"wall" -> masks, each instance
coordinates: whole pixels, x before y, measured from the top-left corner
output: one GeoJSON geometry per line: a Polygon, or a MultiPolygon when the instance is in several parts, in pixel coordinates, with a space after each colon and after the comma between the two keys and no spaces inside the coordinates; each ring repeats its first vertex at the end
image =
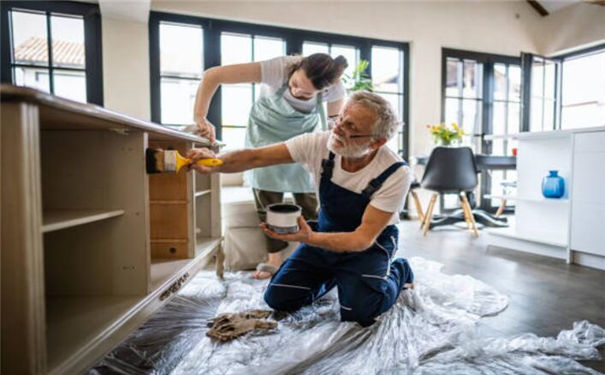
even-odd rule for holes
{"type": "Polygon", "coordinates": [[[106,108],[145,120],[150,120],[150,101],[148,23],[142,23],[111,19],[103,16],[102,23],[104,102],[106,108]]]}
{"type": "Polygon", "coordinates": [[[592,45],[601,43],[605,43],[605,6],[601,6],[594,4],[581,3],[563,9],[546,17],[542,18],[536,26],[535,32],[538,37],[538,50],[545,55],[551,55],[555,53],[577,48],[579,46],[592,45]]]}

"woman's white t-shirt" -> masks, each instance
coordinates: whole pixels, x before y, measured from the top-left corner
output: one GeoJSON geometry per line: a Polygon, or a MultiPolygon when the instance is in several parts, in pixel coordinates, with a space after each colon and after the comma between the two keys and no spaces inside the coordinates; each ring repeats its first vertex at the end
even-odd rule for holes
{"type": "MultiPolygon", "coordinates": [[[[322,169],[321,160],[329,158],[329,151],[327,145],[330,131],[309,133],[294,137],[286,141],[286,145],[294,161],[302,164],[312,175],[315,182],[315,188],[319,198],[319,186],[322,169]]],[[[403,160],[395,153],[385,145],[380,148],[375,156],[369,164],[357,172],[347,172],[341,168],[341,156],[335,155],[335,163],[333,171],[332,182],[342,187],[359,194],[366,188],[371,180],[377,177],[385,170],[394,163],[403,160]]],[[[413,178],[411,170],[407,165],[399,168],[385,180],[381,188],[374,193],[370,201],[371,205],[380,210],[394,213],[389,224],[395,224],[399,222],[399,213],[403,207],[409,188],[413,178]]]]}
{"type": "MultiPolygon", "coordinates": [[[[302,59],[302,56],[283,56],[260,62],[261,70],[261,83],[264,84],[261,91],[261,95],[273,94],[279,90],[288,81],[289,67],[302,59]]],[[[308,113],[312,111],[317,106],[317,99],[313,98],[309,100],[302,100],[294,97],[287,88],[284,93],[284,98],[297,110],[301,112],[308,113]]],[[[328,102],[332,102],[340,100],[344,98],[346,94],[346,90],[342,82],[338,81],[339,82],[322,90],[322,100],[328,102]]]]}

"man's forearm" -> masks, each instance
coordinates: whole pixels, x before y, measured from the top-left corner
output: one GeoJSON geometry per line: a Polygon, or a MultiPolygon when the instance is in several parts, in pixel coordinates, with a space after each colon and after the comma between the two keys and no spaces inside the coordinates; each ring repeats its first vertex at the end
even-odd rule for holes
{"type": "Polygon", "coordinates": [[[371,246],[374,241],[374,239],[368,236],[358,232],[337,232],[333,233],[319,232],[312,232],[308,241],[305,241],[307,244],[327,250],[335,252],[357,252],[365,250],[371,246]]]}
{"type": "Polygon", "coordinates": [[[254,149],[245,149],[231,152],[220,155],[218,157],[224,164],[216,170],[222,173],[232,173],[241,172],[246,170],[251,169],[256,167],[257,160],[256,153],[254,149]]]}

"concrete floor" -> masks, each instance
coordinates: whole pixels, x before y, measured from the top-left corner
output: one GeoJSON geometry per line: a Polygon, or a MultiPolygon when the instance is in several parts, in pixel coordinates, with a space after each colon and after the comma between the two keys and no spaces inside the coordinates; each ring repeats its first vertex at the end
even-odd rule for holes
{"type": "MultiPolygon", "coordinates": [[[[486,242],[487,233],[482,233],[479,238],[474,238],[469,231],[453,227],[440,227],[429,232],[427,237],[423,237],[417,220],[401,222],[400,229],[399,255],[406,257],[418,256],[443,263],[445,273],[454,274],[467,274],[492,286],[509,296],[509,305],[506,310],[494,317],[488,317],[481,320],[479,328],[482,335],[500,337],[530,332],[542,336],[555,336],[562,330],[571,329],[574,321],[585,320],[605,328],[605,272],[576,265],[569,265],[561,260],[529,254],[502,248],[487,247],[486,242]]],[[[605,361],[585,361],[584,364],[605,373],[605,361]]],[[[605,358],[605,346],[600,348],[601,356],[605,358]]]]}

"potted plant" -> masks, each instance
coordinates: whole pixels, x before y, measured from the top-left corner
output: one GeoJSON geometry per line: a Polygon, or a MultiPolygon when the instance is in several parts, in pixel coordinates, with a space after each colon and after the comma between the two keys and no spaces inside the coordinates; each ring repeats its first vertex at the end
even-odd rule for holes
{"type": "Polygon", "coordinates": [[[372,80],[366,72],[369,65],[369,61],[365,60],[360,60],[360,61],[355,68],[351,74],[344,74],[342,78],[343,81],[348,88],[347,89],[349,94],[356,91],[362,90],[366,90],[372,92],[374,88],[372,80]]]}
{"type": "Polygon", "coordinates": [[[457,143],[461,140],[464,135],[464,130],[455,123],[451,123],[449,126],[444,123],[437,125],[426,125],[430,133],[434,140],[435,144],[446,146],[450,145],[453,143],[457,143]]]}

